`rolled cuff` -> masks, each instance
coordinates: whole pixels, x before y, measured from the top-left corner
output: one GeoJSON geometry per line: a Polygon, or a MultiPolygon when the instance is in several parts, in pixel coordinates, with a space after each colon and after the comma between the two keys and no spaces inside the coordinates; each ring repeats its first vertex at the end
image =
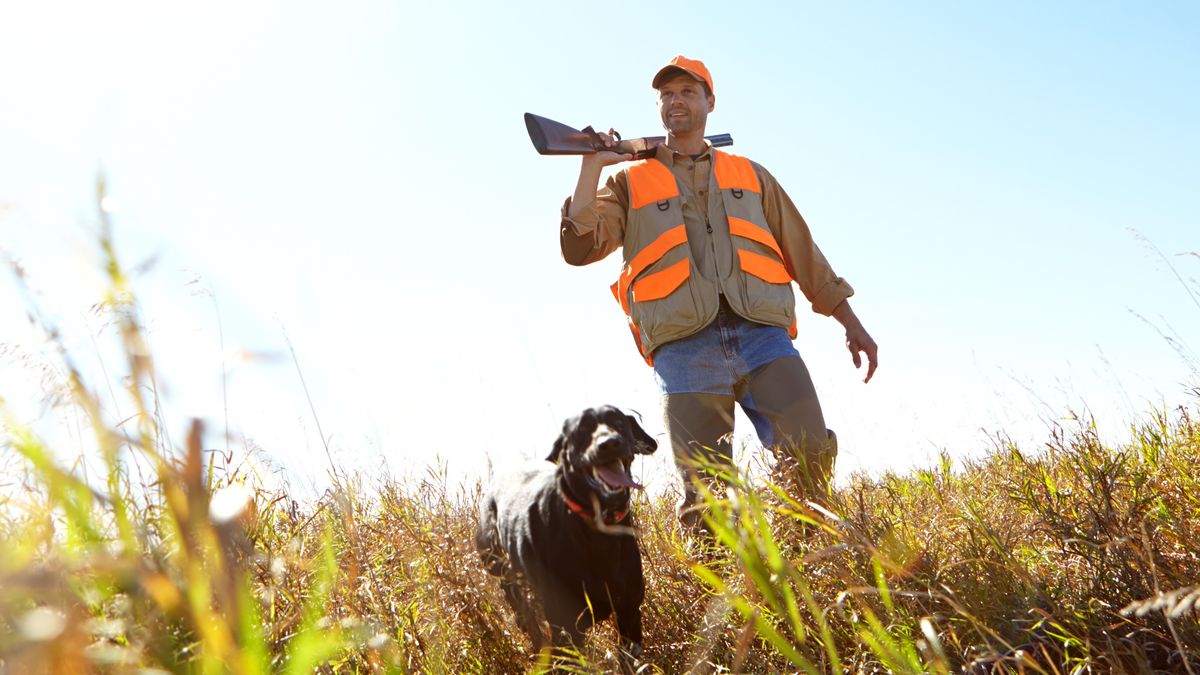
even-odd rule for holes
{"type": "Polygon", "coordinates": [[[562,208],[560,227],[560,247],[564,261],[573,266],[580,266],[595,262],[598,258],[597,253],[596,238],[598,230],[598,223],[589,223],[587,217],[582,218],[572,218],[567,215],[571,200],[569,196],[562,208]]]}
{"type": "Polygon", "coordinates": [[[853,289],[842,277],[837,277],[820,289],[811,299],[813,312],[827,316],[831,316],[836,307],[855,293],[853,289]]]}
{"type": "Polygon", "coordinates": [[[572,201],[572,197],[567,197],[561,209],[561,222],[560,227],[569,230],[572,234],[581,235],[592,233],[598,228],[599,220],[595,213],[595,209],[589,209],[579,216],[573,217],[568,216],[570,206],[572,201]]]}

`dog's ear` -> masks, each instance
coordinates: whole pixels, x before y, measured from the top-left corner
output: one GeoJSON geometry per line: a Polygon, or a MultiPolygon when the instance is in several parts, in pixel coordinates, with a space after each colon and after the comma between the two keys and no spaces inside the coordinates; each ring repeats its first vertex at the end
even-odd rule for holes
{"type": "Polygon", "coordinates": [[[634,451],[638,454],[651,454],[655,452],[658,446],[658,442],[642,428],[637,417],[626,414],[634,437],[634,451]]]}
{"type": "Polygon", "coordinates": [[[551,452],[547,458],[547,461],[557,464],[558,463],[563,450],[567,442],[566,434],[564,433],[557,438],[554,443],[551,452]]]}
{"type": "Polygon", "coordinates": [[[562,458],[562,454],[571,442],[571,438],[579,422],[579,417],[573,417],[564,421],[560,435],[555,441],[550,454],[547,458],[547,461],[558,464],[562,458]]]}

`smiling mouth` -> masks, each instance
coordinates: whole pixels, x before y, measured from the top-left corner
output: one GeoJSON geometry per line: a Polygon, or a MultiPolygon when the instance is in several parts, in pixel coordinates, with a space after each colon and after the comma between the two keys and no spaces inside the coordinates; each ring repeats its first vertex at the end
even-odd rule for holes
{"type": "Polygon", "coordinates": [[[615,460],[607,464],[593,466],[591,472],[596,484],[603,487],[608,494],[629,489],[640,489],[644,487],[636,482],[629,476],[620,460],[615,460]]]}

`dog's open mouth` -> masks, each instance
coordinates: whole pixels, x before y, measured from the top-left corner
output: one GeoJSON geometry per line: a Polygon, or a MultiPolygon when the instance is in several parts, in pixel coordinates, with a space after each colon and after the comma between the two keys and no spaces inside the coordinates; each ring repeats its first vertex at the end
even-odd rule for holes
{"type": "Polygon", "coordinates": [[[607,464],[592,466],[592,473],[597,483],[605,488],[607,492],[615,492],[629,488],[640,489],[644,487],[633,480],[626,471],[623,463],[619,459],[607,464]]]}

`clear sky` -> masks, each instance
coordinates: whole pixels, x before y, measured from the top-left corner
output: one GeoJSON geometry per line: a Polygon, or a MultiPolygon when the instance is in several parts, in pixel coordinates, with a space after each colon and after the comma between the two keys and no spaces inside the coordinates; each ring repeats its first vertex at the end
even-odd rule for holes
{"type": "MultiPolygon", "coordinates": [[[[1148,409],[1185,403],[1197,378],[1200,318],[1200,5],[1191,2],[653,3],[177,2],[173,1],[5,3],[0,9],[0,243],[20,261],[92,376],[115,365],[101,323],[87,313],[100,296],[92,235],[94,179],[100,166],[108,178],[118,245],[129,266],[155,260],[138,278],[175,437],[194,414],[222,427],[227,396],[229,424],[305,483],[322,484],[327,460],[286,342],[290,338],[336,461],[349,468],[415,471],[441,457],[456,474],[546,453],[563,418],[590,404],[611,403],[638,410],[652,433],[661,433],[657,391],[608,289],[619,264],[616,256],[587,268],[568,267],[557,251],[558,208],[574,186],[579,160],[536,156],[520,120],[527,110],[576,126],[615,127],[627,136],[661,134],[649,79],[676,52],[705,60],[714,76],[717,101],[708,132],[733,134],[736,151],[768,167],[797,203],[834,268],[858,290],[851,303],[881,347],[881,368],[868,386],[853,369],[836,321],[802,311],[798,344],[843,447],[838,472],[908,468],[944,448],[957,457],[976,456],[1000,432],[1032,449],[1069,410],[1095,412],[1103,432],[1117,438],[1148,409]]],[[[0,282],[0,390],[21,419],[38,419],[67,456],[79,449],[67,418],[36,403],[39,355],[13,284],[0,282]]],[[[670,466],[663,451],[641,471],[670,466]]]]}

